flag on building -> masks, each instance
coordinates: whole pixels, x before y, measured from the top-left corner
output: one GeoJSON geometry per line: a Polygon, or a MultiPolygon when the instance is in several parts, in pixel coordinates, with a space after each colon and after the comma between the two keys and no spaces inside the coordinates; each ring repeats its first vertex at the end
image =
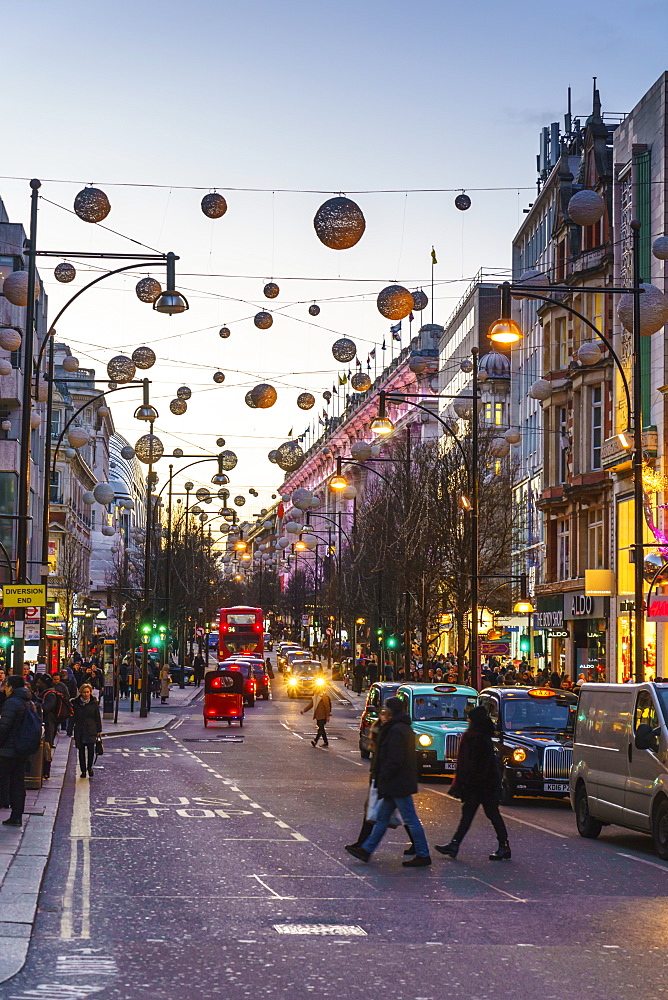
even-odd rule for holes
{"type": "Polygon", "coordinates": [[[339,385],[342,386],[346,384],[347,382],[347,376],[348,375],[344,374],[343,375],[339,374],[338,378],[339,382],[339,385]]]}
{"type": "Polygon", "coordinates": [[[436,257],[436,253],[434,248],[432,245],[431,254],[431,260],[433,265],[436,265],[438,262],[436,257]]]}
{"type": "Polygon", "coordinates": [[[395,335],[400,334],[402,327],[402,323],[400,320],[397,324],[391,325],[390,330],[391,334],[397,339],[399,338],[395,335]]]}
{"type": "Polygon", "coordinates": [[[337,386],[333,384],[332,389],[333,394],[337,394],[338,396],[338,391],[336,387],[337,386]]]}
{"type": "Polygon", "coordinates": [[[381,349],[382,351],[386,351],[387,350],[385,340],[384,338],[381,349]]]}
{"type": "Polygon", "coordinates": [[[374,347],[369,353],[368,357],[375,359],[376,353],[376,348],[374,347]]]}

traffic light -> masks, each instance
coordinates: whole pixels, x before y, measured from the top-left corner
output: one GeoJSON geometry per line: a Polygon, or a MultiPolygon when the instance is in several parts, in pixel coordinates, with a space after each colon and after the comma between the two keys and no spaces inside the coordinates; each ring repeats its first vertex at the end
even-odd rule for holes
{"type": "Polygon", "coordinates": [[[397,635],[389,635],[386,641],[386,647],[389,649],[396,649],[399,641],[397,635]]]}
{"type": "Polygon", "coordinates": [[[151,623],[142,623],[140,627],[140,631],[141,641],[144,645],[148,643],[151,635],[152,627],[151,623]]]}
{"type": "Polygon", "coordinates": [[[530,637],[526,634],[522,634],[520,638],[519,645],[520,651],[523,653],[530,653],[530,637]]]}

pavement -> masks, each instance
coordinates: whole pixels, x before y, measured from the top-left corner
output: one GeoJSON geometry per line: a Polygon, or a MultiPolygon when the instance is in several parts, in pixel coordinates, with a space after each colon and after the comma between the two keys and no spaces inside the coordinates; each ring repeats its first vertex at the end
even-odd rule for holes
{"type": "MultiPolygon", "coordinates": [[[[329,728],[330,748],[312,749],[313,721],[299,712],[307,702],[287,698],[280,675],[272,683],[272,699],[247,710],[243,727],[222,725],[203,728],[199,704],[171,710],[179,718],[160,731],[129,734],[110,740],[93,780],[78,779],[71,759],[63,788],[50,859],[40,892],[32,940],[23,969],[0,992],[4,1000],[183,1000],[249,996],[257,1000],[303,1000],[316,994],[324,1000],[384,1000],[389,995],[411,1000],[577,1000],[643,1000],[668,993],[664,964],[668,866],[656,857],[649,837],[609,826],[595,842],[579,838],[568,801],[517,799],[504,811],[514,858],[500,865],[487,861],[495,839],[485,815],[478,815],[456,861],[434,854],[431,868],[403,870],[404,830],[390,831],[368,865],[353,860],[342,848],[359,833],[369,770],[357,751],[358,708],[336,701],[329,728]]],[[[448,780],[432,778],[422,784],[415,802],[430,844],[444,843],[452,835],[460,805],[447,795],[448,780]]]]}
{"type": "Polygon", "coordinates": [[[203,687],[186,686],[183,690],[176,685],[172,685],[167,704],[161,706],[160,697],[152,699],[151,709],[146,718],[140,718],[138,700],[134,704],[134,711],[130,711],[130,703],[128,699],[120,699],[119,704],[118,720],[115,724],[113,719],[103,719],[103,729],[106,734],[115,736],[133,732],[145,732],[163,729],[176,719],[174,709],[186,707],[194,702],[197,697],[203,693],[203,687]]]}

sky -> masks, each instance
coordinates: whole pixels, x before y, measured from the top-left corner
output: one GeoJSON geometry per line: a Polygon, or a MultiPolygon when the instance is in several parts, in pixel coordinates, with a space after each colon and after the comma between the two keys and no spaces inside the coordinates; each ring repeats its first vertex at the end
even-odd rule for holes
{"type": "MultiPolygon", "coordinates": [[[[585,118],[591,111],[592,76],[597,76],[604,112],[628,113],[667,67],[668,8],[665,3],[582,2],[563,17],[553,8],[526,2],[505,3],[416,0],[410,6],[390,0],[215,3],[37,2],[5,7],[2,16],[4,108],[0,163],[0,193],[12,221],[29,222],[29,177],[41,178],[38,247],[63,252],[176,252],[178,286],[189,299],[190,311],[176,318],[158,315],[134,296],[136,277],[162,272],[144,268],[134,277],[112,277],[81,297],[58,325],[57,339],[103,378],[108,359],[147,343],[157,354],[150,395],[160,414],[155,428],[168,451],[215,453],[220,435],[240,458],[231,478],[232,495],[246,494],[245,515],[268,505],[282,478],[266,453],[317,420],[339,369],[330,347],[339,336],[351,336],[366,369],[366,354],[385,339],[390,354],[389,323],[377,312],[376,296],[388,282],[431,290],[430,248],[436,247],[434,322],[445,323],[478,270],[500,272],[509,267],[511,240],[535,191],[539,131],[552,121],[564,121],[567,87],[572,86],[574,115],[585,118]],[[319,204],[340,191],[355,199],[365,213],[366,233],[354,249],[334,252],[317,241],[312,221],[319,204]],[[113,207],[104,224],[117,234],[79,220],[71,211],[76,192],[91,182],[105,190],[113,207]],[[269,410],[250,410],[244,403],[245,392],[260,381],[275,384],[279,401],[269,410]],[[208,221],[199,208],[202,195],[215,188],[225,195],[229,208],[224,218],[208,221]],[[194,391],[185,416],[172,416],[168,403],[184,383],[194,391]],[[274,312],[273,326],[257,331],[251,318],[262,307],[274,312]],[[317,397],[313,411],[299,411],[295,398],[306,389],[317,397]],[[470,211],[458,212],[453,197],[462,189],[472,198],[470,211]],[[269,302],[261,292],[269,278],[280,284],[280,296],[269,302]],[[217,369],[226,373],[223,386],[212,382],[217,369]],[[307,313],[314,300],[322,310],[316,319],[307,313]],[[223,324],[232,330],[228,340],[217,335],[223,324]]],[[[98,272],[96,263],[79,266],[75,282],[60,286],[44,262],[39,264],[53,316],[70,295],[98,272]]],[[[145,429],[132,416],[138,397],[129,389],[110,397],[116,428],[133,443],[145,429]]],[[[207,483],[215,467],[201,466],[200,482],[207,483]]],[[[167,461],[155,467],[164,482],[167,461]]]]}

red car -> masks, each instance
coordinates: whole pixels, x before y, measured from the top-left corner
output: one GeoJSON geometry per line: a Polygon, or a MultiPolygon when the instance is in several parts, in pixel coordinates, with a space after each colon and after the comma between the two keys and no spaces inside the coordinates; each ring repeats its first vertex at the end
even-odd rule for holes
{"type": "Polygon", "coordinates": [[[251,663],[249,661],[235,660],[229,657],[219,665],[220,669],[240,671],[244,679],[244,685],[243,696],[244,704],[250,707],[254,707],[256,695],[256,684],[251,663]]]}

